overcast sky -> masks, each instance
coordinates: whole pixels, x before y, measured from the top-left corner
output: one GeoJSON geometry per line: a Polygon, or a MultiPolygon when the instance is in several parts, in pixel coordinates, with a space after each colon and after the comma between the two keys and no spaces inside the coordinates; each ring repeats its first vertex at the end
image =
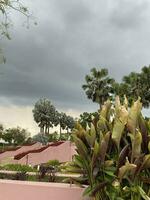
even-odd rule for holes
{"type": "MultiPolygon", "coordinates": [[[[123,76],[128,74],[132,71],[140,71],[143,66],[150,64],[150,0],[54,0],[26,0],[25,3],[33,13],[38,24],[36,27],[31,21],[29,30],[22,26],[25,18],[18,14],[13,14],[14,26],[11,31],[12,41],[3,41],[3,47],[7,61],[5,65],[1,65],[0,70],[0,112],[1,122],[11,125],[20,125],[27,128],[34,133],[37,131],[36,126],[33,122],[31,110],[34,104],[40,97],[48,97],[58,109],[69,113],[75,116],[84,111],[96,111],[97,105],[86,99],[84,92],[81,87],[84,82],[84,78],[89,72],[92,67],[102,68],[103,67],[108,68],[110,76],[120,81],[123,76]],[[9,116],[12,115],[13,120],[9,116]]],[[[145,112],[149,115],[149,109],[145,112]]]]}

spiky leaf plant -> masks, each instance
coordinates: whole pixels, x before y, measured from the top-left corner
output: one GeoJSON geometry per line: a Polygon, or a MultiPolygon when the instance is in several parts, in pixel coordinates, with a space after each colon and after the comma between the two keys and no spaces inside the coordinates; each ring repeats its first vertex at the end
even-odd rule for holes
{"type": "Polygon", "coordinates": [[[126,97],[122,105],[118,96],[116,99],[114,106],[110,101],[105,102],[100,111],[99,115],[99,119],[96,124],[95,121],[85,129],[78,123],[75,128],[72,136],[76,146],[77,155],[75,155],[72,163],[68,166],[67,170],[71,172],[80,173],[81,177],[74,179],[75,183],[78,183],[85,188],[83,195],[87,195],[93,200],[143,200],[141,199],[150,200],[150,141],[148,123],[143,117],[141,113],[142,105],[139,98],[129,109],[126,97]]]}

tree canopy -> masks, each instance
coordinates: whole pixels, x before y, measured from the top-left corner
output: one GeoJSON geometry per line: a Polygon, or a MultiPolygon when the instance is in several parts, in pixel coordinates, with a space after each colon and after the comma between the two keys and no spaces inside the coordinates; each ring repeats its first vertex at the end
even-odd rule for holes
{"type": "Polygon", "coordinates": [[[16,145],[20,145],[26,142],[26,141],[30,135],[30,133],[25,129],[23,129],[19,127],[15,128],[9,128],[5,130],[3,130],[1,137],[4,141],[9,143],[11,146],[11,144],[16,145]]]}
{"type": "Polygon", "coordinates": [[[82,85],[83,90],[84,89],[87,96],[90,99],[94,102],[98,103],[100,107],[105,101],[113,95],[114,91],[113,85],[114,81],[114,79],[110,78],[108,75],[108,70],[104,68],[100,69],[102,70],[97,70],[96,68],[92,68],[90,74],[85,76],[85,78],[86,84],[82,85]]]}
{"type": "Polygon", "coordinates": [[[68,115],[66,118],[66,128],[68,132],[70,128],[71,131],[73,129],[75,125],[75,121],[74,118],[68,115]]]}
{"type": "Polygon", "coordinates": [[[91,69],[91,74],[85,76],[86,83],[81,87],[84,89],[87,96],[90,99],[94,102],[98,103],[100,105],[104,103],[107,99],[109,99],[113,100],[115,95],[119,95],[123,100],[123,98],[125,94],[128,99],[129,103],[129,106],[131,106],[133,101],[135,101],[140,97],[141,97],[141,101],[143,105],[143,107],[148,108],[150,105],[150,66],[144,66],[139,73],[133,72],[130,73],[130,74],[123,77],[121,82],[119,83],[112,78],[111,79],[108,75],[108,70],[103,68],[99,70],[95,68],[91,69]]]}
{"type": "Polygon", "coordinates": [[[60,140],[61,138],[61,129],[66,130],[68,131],[73,129],[75,123],[73,117],[70,116],[63,112],[58,112],[55,107],[51,104],[51,101],[45,98],[44,98],[37,101],[34,106],[33,112],[33,116],[36,123],[37,123],[41,130],[39,131],[42,133],[49,135],[49,129],[55,127],[59,125],[60,127],[60,140]]]}
{"type": "Polygon", "coordinates": [[[64,131],[66,128],[67,132],[69,132],[69,128],[71,131],[73,129],[75,125],[75,121],[74,121],[73,117],[70,116],[65,114],[66,113],[61,112],[59,113],[58,114],[58,123],[60,127],[60,140],[61,138],[61,132],[62,128],[64,131]]]}
{"type": "Polygon", "coordinates": [[[46,145],[48,142],[48,136],[45,135],[41,133],[37,133],[39,134],[34,135],[32,138],[33,141],[43,143],[41,144],[46,145]]]}
{"type": "Polygon", "coordinates": [[[51,104],[50,100],[49,100],[45,98],[39,100],[35,103],[34,107],[33,111],[32,109],[34,119],[36,123],[37,123],[41,130],[39,131],[42,133],[48,134],[49,132],[50,127],[52,128],[54,125],[56,121],[57,117],[57,113],[55,107],[51,104]]]}
{"type": "Polygon", "coordinates": [[[141,70],[141,72],[140,73],[132,72],[128,75],[123,77],[122,82],[120,83],[116,83],[116,87],[115,90],[116,94],[120,96],[121,97],[125,96],[123,95],[125,94],[129,101],[129,105],[131,105],[133,101],[137,100],[139,96],[141,99],[141,101],[143,105],[143,107],[148,108],[150,105],[150,66],[144,66],[141,70]]]}
{"type": "Polygon", "coordinates": [[[90,113],[86,112],[82,112],[84,113],[80,114],[80,117],[78,121],[82,126],[86,129],[88,125],[90,128],[91,124],[92,122],[93,124],[93,120],[98,118],[99,116],[98,112],[90,113]]]}

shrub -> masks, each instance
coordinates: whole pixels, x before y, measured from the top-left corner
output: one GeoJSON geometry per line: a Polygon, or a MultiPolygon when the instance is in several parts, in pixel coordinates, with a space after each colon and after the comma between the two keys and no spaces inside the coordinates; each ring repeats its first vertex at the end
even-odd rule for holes
{"type": "Polygon", "coordinates": [[[50,160],[45,164],[48,166],[52,166],[56,167],[60,165],[60,162],[57,160],[50,160]]]}
{"type": "Polygon", "coordinates": [[[8,164],[6,165],[0,166],[0,169],[3,170],[13,171],[24,172],[36,172],[36,169],[33,168],[27,165],[15,164],[8,164]]]}
{"type": "Polygon", "coordinates": [[[22,172],[17,172],[14,176],[14,180],[27,180],[28,178],[27,172],[25,171],[20,171],[22,172]]]}
{"type": "Polygon", "coordinates": [[[49,182],[54,182],[56,178],[56,172],[60,171],[59,170],[59,168],[60,164],[58,160],[51,160],[46,163],[40,165],[39,172],[39,179],[40,181],[45,178],[46,174],[48,177],[49,182]]]}
{"type": "Polygon", "coordinates": [[[82,185],[86,184],[87,186],[83,194],[89,196],[95,200],[130,200],[128,199],[137,200],[149,200],[150,194],[150,144],[149,131],[147,121],[145,121],[141,113],[142,105],[139,99],[133,103],[132,107],[128,109],[128,102],[126,97],[123,104],[120,103],[119,97],[116,97],[115,106],[109,100],[103,105],[100,111],[98,120],[91,123],[90,127],[84,128],[78,123],[73,132],[73,139],[76,145],[78,155],[75,155],[73,161],[67,169],[70,172],[81,173],[81,178],[74,178],[74,181],[82,185]]]}

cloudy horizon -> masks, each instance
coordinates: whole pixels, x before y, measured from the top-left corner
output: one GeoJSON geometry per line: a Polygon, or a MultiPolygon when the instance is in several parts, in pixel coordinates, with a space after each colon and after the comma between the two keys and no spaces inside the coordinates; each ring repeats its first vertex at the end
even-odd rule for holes
{"type": "MultiPolygon", "coordinates": [[[[36,101],[40,98],[45,97],[51,100],[57,109],[71,114],[76,116],[85,111],[91,112],[96,110],[98,106],[87,99],[82,88],[85,75],[89,73],[92,67],[103,68],[108,68],[110,76],[120,81],[123,76],[128,74],[133,71],[139,72],[143,66],[150,64],[150,53],[149,49],[150,37],[150,1],[146,0],[99,0],[92,1],[88,0],[56,0],[32,1],[26,0],[24,4],[32,10],[38,24],[37,26],[33,25],[32,19],[29,30],[22,26],[24,19],[19,13],[12,13],[14,26],[10,31],[12,37],[11,41],[3,40],[2,45],[7,60],[6,64],[1,65],[0,74],[0,122],[8,124],[12,126],[17,124],[23,127],[27,127],[33,133],[37,133],[37,127],[32,118],[32,109],[36,101]]],[[[150,115],[149,110],[145,110],[146,115],[150,115]]]]}

